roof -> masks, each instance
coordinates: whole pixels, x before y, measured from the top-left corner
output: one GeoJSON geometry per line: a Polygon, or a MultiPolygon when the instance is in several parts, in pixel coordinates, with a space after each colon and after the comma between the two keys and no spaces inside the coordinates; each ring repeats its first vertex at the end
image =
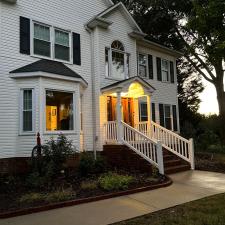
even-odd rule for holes
{"type": "Polygon", "coordinates": [[[41,60],[40,60],[22,67],[12,71],[9,73],[12,74],[26,73],[43,72],[58,75],[75,78],[83,80],[87,85],[87,83],[81,76],[71,69],[63,64],[63,63],[50,60],[43,59],[41,60]]]}
{"type": "Polygon", "coordinates": [[[117,82],[110,85],[108,85],[102,88],[101,89],[102,92],[105,92],[112,89],[117,88],[121,88],[121,87],[123,88],[124,86],[133,82],[137,82],[141,83],[144,87],[150,90],[150,92],[152,92],[156,90],[156,89],[145,80],[139,76],[134,76],[136,77],[133,77],[123,80],[117,82]]]}
{"type": "Polygon", "coordinates": [[[114,5],[114,4],[112,0],[105,0],[108,4],[109,5],[114,5]]]}
{"type": "Polygon", "coordinates": [[[151,41],[148,40],[143,38],[144,39],[137,40],[137,45],[142,45],[146,47],[149,47],[157,51],[161,51],[173,56],[177,57],[178,58],[184,55],[183,54],[183,53],[179,51],[174,50],[170,48],[159,44],[155,42],[151,41]]]}
{"type": "MultiPolygon", "coordinates": [[[[92,26],[95,21],[99,19],[103,20],[106,19],[107,15],[113,11],[118,9],[122,10],[122,11],[126,17],[128,21],[131,25],[133,27],[134,31],[139,31],[137,32],[143,33],[140,27],[129,12],[125,6],[122,2],[119,2],[119,3],[111,5],[111,6],[100,13],[92,18],[91,21],[90,19],[86,25],[86,26],[90,28],[93,28],[93,26],[92,26]]],[[[112,21],[111,24],[109,22],[111,21],[105,20],[108,22],[108,26],[112,24],[112,21]]]]}

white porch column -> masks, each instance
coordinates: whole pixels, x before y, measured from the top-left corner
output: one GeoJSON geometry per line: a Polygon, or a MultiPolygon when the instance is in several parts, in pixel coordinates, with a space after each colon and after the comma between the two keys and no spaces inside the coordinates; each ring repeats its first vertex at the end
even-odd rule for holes
{"type": "Polygon", "coordinates": [[[147,131],[149,136],[151,137],[151,98],[148,94],[147,97],[147,104],[148,118],[148,124],[147,131]]]}
{"type": "Polygon", "coordinates": [[[117,123],[117,131],[118,139],[118,143],[121,144],[123,139],[123,130],[121,121],[122,119],[122,110],[121,95],[121,91],[117,91],[117,103],[116,107],[117,123]]]}

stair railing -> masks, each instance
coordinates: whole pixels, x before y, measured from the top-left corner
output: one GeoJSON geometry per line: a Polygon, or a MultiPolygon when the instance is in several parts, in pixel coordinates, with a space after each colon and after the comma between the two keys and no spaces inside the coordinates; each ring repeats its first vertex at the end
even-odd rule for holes
{"type": "Polygon", "coordinates": [[[118,139],[117,130],[117,122],[113,121],[110,121],[104,124],[104,136],[106,143],[117,143],[118,139]]]}
{"type": "Polygon", "coordinates": [[[123,130],[123,137],[122,139],[124,144],[130,148],[139,155],[150,163],[155,166],[159,169],[159,173],[163,175],[164,173],[164,167],[163,158],[162,145],[160,141],[156,141],[152,139],[136,129],[121,121],[123,130]]]}
{"type": "Polygon", "coordinates": [[[148,122],[144,122],[140,123],[135,126],[139,131],[144,133],[149,137],[156,140],[160,140],[164,148],[191,164],[191,168],[193,169],[195,168],[194,161],[194,146],[193,139],[188,140],[184,138],[176,133],[169,130],[152,121],[151,121],[150,125],[151,127],[149,128],[148,122]]]}

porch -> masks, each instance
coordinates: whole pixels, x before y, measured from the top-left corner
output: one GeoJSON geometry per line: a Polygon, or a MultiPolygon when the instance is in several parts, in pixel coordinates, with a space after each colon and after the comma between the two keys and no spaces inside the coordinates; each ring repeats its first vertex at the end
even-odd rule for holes
{"type": "Polygon", "coordinates": [[[192,139],[188,140],[182,137],[176,133],[169,130],[152,121],[151,118],[151,97],[155,89],[142,79],[138,77],[134,77],[107,87],[102,89],[103,97],[107,98],[107,115],[104,122],[101,121],[103,134],[102,141],[103,144],[110,145],[114,144],[125,145],[152,165],[158,168],[161,174],[165,173],[165,162],[163,152],[167,151],[188,164],[194,169],[194,148],[192,139]],[[145,115],[141,114],[141,102],[145,102],[146,106],[145,115]]]}

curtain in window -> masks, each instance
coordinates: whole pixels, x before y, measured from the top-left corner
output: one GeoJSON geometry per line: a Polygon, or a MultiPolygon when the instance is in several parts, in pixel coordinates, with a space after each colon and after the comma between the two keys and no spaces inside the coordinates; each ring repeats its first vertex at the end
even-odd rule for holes
{"type": "Polygon", "coordinates": [[[61,45],[68,47],[69,47],[69,35],[68,33],[57,30],[55,30],[55,43],[61,45]]]}
{"type": "Polygon", "coordinates": [[[50,31],[49,27],[38,24],[34,24],[34,38],[39,39],[39,40],[50,41],[50,31]]]}
{"type": "Polygon", "coordinates": [[[64,61],[69,61],[70,57],[69,39],[69,35],[68,33],[57,30],[55,30],[55,58],[57,59],[66,60],[64,61]]]}

